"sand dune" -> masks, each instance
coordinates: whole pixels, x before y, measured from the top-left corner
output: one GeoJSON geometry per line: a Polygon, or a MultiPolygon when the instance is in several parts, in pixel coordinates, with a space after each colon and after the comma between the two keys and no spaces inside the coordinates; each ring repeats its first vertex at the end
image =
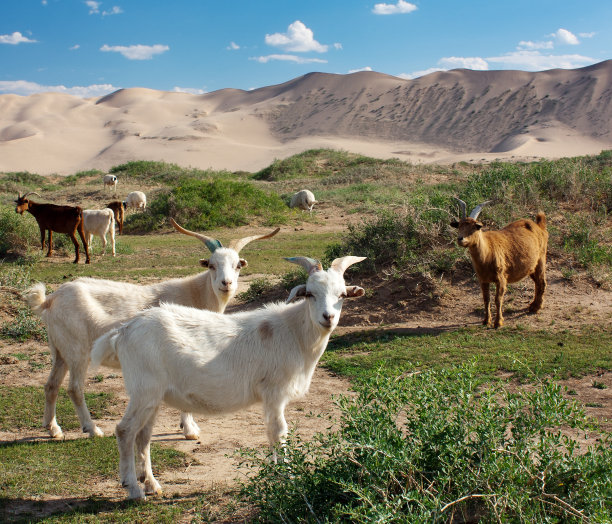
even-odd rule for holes
{"type": "Polygon", "coordinates": [[[325,147],[343,149],[381,158],[395,157],[414,162],[446,162],[472,160],[552,158],[595,153],[612,147],[612,60],[582,69],[537,72],[456,70],[436,73],[410,81],[374,72],[363,72],[346,75],[311,73],[284,83],[249,91],[226,89],[202,95],[157,91],[144,88],[123,89],[100,98],[84,99],[64,94],[48,93],[28,96],[0,95],[0,171],[24,171],[67,174],[93,168],[103,169],[132,160],[161,160],[191,167],[256,171],[274,161],[310,148],[325,147]]]}

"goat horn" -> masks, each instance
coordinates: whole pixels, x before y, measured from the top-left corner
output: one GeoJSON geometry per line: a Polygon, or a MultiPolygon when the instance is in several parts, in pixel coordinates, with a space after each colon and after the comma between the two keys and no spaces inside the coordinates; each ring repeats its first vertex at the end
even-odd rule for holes
{"type": "Polygon", "coordinates": [[[462,200],[456,197],[453,197],[458,203],[460,207],[461,213],[460,219],[466,218],[467,214],[467,207],[466,203],[462,200]]]}
{"type": "Polygon", "coordinates": [[[330,267],[341,274],[344,274],[347,268],[354,264],[363,261],[368,257],[346,256],[344,257],[335,259],[332,263],[330,267]]]}
{"type": "Polygon", "coordinates": [[[315,272],[323,270],[321,263],[317,260],[307,257],[299,256],[297,257],[284,257],[288,262],[300,265],[306,270],[309,275],[315,272]]]}
{"type": "Polygon", "coordinates": [[[211,252],[212,254],[217,248],[223,247],[221,243],[217,240],[211,237],[198,233],[187,230],[177,224],[173,218],[170,218],[170,221],[174,228],[181,233],[197,238],[202,241],[211,252]]]}
{"type": "Polygon", "coordinates": [[[229,247],[233,249],[238,253],[239,253],[241,249],[249,243],[256,240],[260,240],[270,238],[275,235],[280,231],[280,227],[270,233],[263,235],[258,235],[246,237],[239,239],[230,241],[229,247]]]}
{"type": "Polygon", "coordinates": [[[477,219],[484,206],[492,202],[492,200],[490,200],[482,203],[476,206],[471,212],[469,216],[475,220],[477,219]]]}
{"type": "Polygon", "coordinates": [[[27,193],[26,193],[20,198],[24,198],[29,195],[36,195],[42,198],[41,195],[36,192],[32,191],[27,193]]]}

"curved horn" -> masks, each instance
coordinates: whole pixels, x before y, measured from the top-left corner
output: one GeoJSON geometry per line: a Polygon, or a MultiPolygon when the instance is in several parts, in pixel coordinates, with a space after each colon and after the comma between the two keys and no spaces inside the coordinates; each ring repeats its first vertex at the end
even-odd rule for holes
{"type": "Polygon", "coordinates": [[[462,200],[456,197],[453,197],[458,203],[460,207],[461,213],[460,219],[466,218],[467,214],[467,207],[466,203],[462,200]]]}
{"type": "Polygon", "coordinates": [[[170,218],[170,221],[174,228],[181,233],[197,238],[202,241],[211,252],[212,254],[218,248],[223,247],[221,243],[217,240],[211,237],[198,233],[187,230],[177,224],[173,218],[170,218]]]}
{"type": "Polygon", "coordinates": [[[19,198],[23,198],[22,199],[29,195],[36,195],[42,198],[42,196],[36,192],[33,191],[25,193],[25,194],[19,198]]]}
{"type": "Polygon", "coordinates": [[[476,206],[471,212],[469,216],[475,220],[477,219],[484,206],[492,202],[492,200],[490,200],[482,203],[476,206]]]}
{"type": "Polygon", "coordinates": [[[300,265],[306,270],[309,275],[315,272],[323,270],[321,263],[317,260],[307,257],[299,256],[297,257],[284,257],[288,262],[300,265]]]}
{"type": "Polygon", "coordinates": [[[270,238],[275,235],[280,231],[280,227],[270,233],[263,235],[258,235],[246,237],[230,241],[229,248],[234,249],[238,254],[241,249],[249,243],[256,240],[260,240],[270,238]]]}
{"type": "Polygon", "coordinates": [[[339,272],[340,274],[344,274],[345,270],[350,266],[354,264],[363,261],[368,257],[346,256],[344,257],[335,259],[332,263],[330,267],[332,269],[339,272]]]}

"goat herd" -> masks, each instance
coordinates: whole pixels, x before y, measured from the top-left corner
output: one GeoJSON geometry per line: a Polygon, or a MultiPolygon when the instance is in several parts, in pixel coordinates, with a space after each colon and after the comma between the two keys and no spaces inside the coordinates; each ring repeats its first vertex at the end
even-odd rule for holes
{"type": "MultiPolygon", "coordinates": [[[[283,414],[287,403],[307,393],[316,366],[340,317],[344,299],[363,296],[364,288],[345,284],[344,271],[365,258],[350,255],[334,260],[326,272],[319,261],[300,256],[285,259],[304,268],[308,274],[307,282],[292,289],[285,303],[274,303],[253,311],[224,315],[224,310],[237,291],[238,275],[248,262],[239,256],[240,250],[250,242],[274,237],[279,231],[232,240],[226,248],[214,238],[185,229],[170,218],[176,231],[202,241],[212,255],[199,263],[208,270],[192,276],[144,285],[81,277],[64,284],[47,297],[44,283],[35,284],[23,294],[29,306],[45,321],[53,364],[45,389],[44,426],[55,439],[64,437],[56,418],[56,401],[62,381],[70,371],[68,393],[78,414],[82,430],[92,436],[104,435],[91,418],[83,393],[88,367],[108,366],[121,369],[130,403],[115,431],[120,455],[120,479],[130,498],[143,499],[146,494],[161,494],[161,486],[152,474],[149,446],[154,422],[162,401],[182,411],[180,424],[187,439],[197,439],[200,431],[190,412],[209,414],[229,413],[261,402],[270,446],[284,442],[288,428],[283,414]]],[[[504,324],[501,309],[506,285],[530,276],[536,284],[535,297],[528,310],[538,312],[546,285],[545,266],[548,233],[544,213],[539,213],[535,221],[519,220],[498,231],[482,232],[478,216],[486,201],[466,216],[466,204],[460,199],[461,219],[450,224],[458,230],[458,244],[468,248],[481,285],[485,308],[484,324],[491,325],[489,285],[496,283],[496,328],[504,324]]],[[[87,226],[86,213],[78,207],[38,204],[26,198],[30,193],[18,197],[16,212],[30,211],[38,221],[44,250],[44,231],[49,230],[49,251],[51,255],[51,230],[70,234],[79,260],[75,231],[79,231],[89,261],[86,235],[102,230],[87,226]]],[[[125,203],[119,202],[119,210],[105,208],[106,226],[114,239],[114,221],[121,227],[125,203]]],[[[116,186],[116,180],[105,178],[105,185],[116,186]]],[[[303,206],[312,211],[314,197],[303,206]]]]}

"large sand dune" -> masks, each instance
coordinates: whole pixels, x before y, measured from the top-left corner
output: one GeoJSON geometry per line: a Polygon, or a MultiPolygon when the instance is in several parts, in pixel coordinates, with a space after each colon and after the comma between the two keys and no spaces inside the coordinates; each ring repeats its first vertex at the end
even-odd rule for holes
{"type": "Polygon", "coordinates": [[[311,73],[285,83],[249,91],[226,89],[202,95],[158,91],[142,88],[123,89],[98,99],[83,99],[64,94],[48,93],[28,96],[0,95],[0,171],[28,171],[44,174],[68,174],[92,168],[104,169],[132,160],[161,160],[192,167],[255,171],[274,161],[310,148],[331,147],[383,158],[394,157],[415,162],[448,162],[470,160],[552,158],[596,153],[612,147],[612,60],[582,69],[537,72],[456,70],[431,74],[411,81],[373,72],[363,72],[346,75],[311,73]]]}

